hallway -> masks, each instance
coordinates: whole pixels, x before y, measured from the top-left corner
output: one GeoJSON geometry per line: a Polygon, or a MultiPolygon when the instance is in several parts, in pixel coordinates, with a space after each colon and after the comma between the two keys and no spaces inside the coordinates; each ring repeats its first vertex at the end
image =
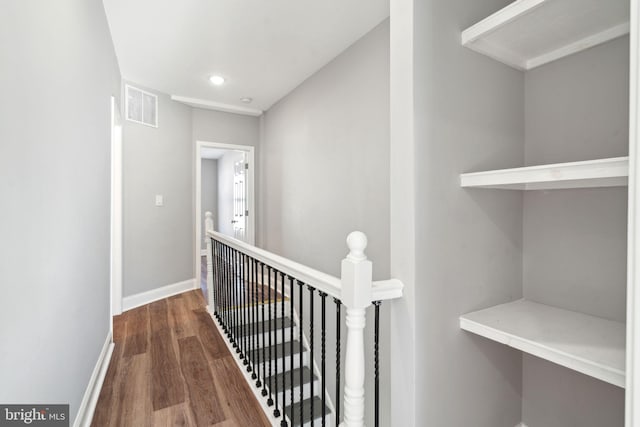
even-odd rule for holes
{"type": "Polygon", "coordinates": [[[269,426],[268,422],[206,310],[204,299],[200,290],[194,290],[134,309],[114,318],[114,353],[99,398],[92,425],[96,427],[117,426],[198,426],[234,427],[253,426],[269,426]]]}

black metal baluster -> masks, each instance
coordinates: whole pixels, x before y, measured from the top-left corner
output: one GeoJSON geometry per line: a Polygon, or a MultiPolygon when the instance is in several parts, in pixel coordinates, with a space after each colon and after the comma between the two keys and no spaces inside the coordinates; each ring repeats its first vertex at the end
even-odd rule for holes
{"type": "Polygon", "coordinates": [[[233,342],[231,331],[231,327],[230,304],[230,293],[231,285],[230,287],[231,275],[231,252],[229,247],[225,245],[226,252],[225,257],[227,272],[226,276],[225,291],[225,300],[226,326],[225,330],[229,339],[232,344],[233,342]]]}
{"type": "MultiPolygon", "coordinates": [[[[269,356],[268,354],[269,362],[268,376],[269,382],[269,397],[267,401],[268,406],[272,406],[274,402],[272,392],[273,390],[272,363],[274,359],[272,352],[274,350],[272,338],[273,332],[275,330],[274,325],[275,319],[272,318],[272,307],[273,303],[272,294],[272,274],[271,276],[272,268],[269,266],[267,266],[268,270],[268,294],[269,308],[268,306],[269,321],[268,325],[269,329],[268,333],[269,343],[268,341],[269,349],[269,356]]],[[[276,365],[277,363],[277,350],[276,352],[276,365]]],[[[276,351],[278,346],[275,346],[276,351]]]]}
{"type": "Polygon", "coordinates": [[[254,311],[253,290],[254,281],[253,280],[253,259],[251,256],[247,256],[247,271],[248,279],[247,298],[247,317],[248,323],[247,327],[248,341],[248,348],[246,356],[248,360],[247,372],[252,373],[251,378],[255,379],[254,367],[255,351],[253,332],[253,315],[254,311]]]}
{"type": "Polygon", "coordinates": [[[254,342],[254,352],[252,353],[253,369],[252,377],[256,382],[256,387],[259,388],[262,386],[260,378],[259,341],[258,332],[259,334],[258,323],[260,302],[258,295],[258,261],[254,259],[253,262],[253,269],[254,295],[251,297],[255,300],[253,312],[254,319],[252,335],[254,342]]]}
{"type": "Polygon", "coordinates": [[[375,307],[374,335],[374,379],[375,383],[374,402],[374,427],[379,427],[379,395],[380,397],[379,389],[379,325],[380,309],[381,301],[374,301],[373,303],[375,307]]]}
{"type": "MultiPolygon", "coordinates": [[[[294,327],[294,318],[293,314],[294,312],[294,278],[289,276],[290,297],[290,313],[289,315],[291,319],[290,336],[290,357],[289,355],[290,365],[289,375],[290,383],[290,403],[291,413],[290,420],[293,426],[293,416],[294,394],[294,327]]],[[[283,385],[284,383],[284,377],[283,379],[283,385]]]]}
{"type": "Polygon", "coordinates": [[[339,427],[340,419],[340,408],[341,390],[340,386],[341,374],[341,302],[338,298],[334,298],[334,302],[336,303],[336,325],[337,323],[336,332],[336,415],[335,426],[339,427]]]}
{"type": "Polygon", "coordinates": [[[228,322],[226,306],[227,302],[227,298],[226,293],[228,277],[227,252],[226,244],[221,244],[221,261],[223,273],[221,284],[221,309],[222,325],[224,333],[228,336],[228,330],[227,328],[228,322]]]}
{"type": "Polygon", "coordinates": [[[228,309],[230,317],[230,326],[229,331],[231,335],[231,341],[234,349],[238,348],[235,339],[235,314],[233,309],[234,297],[234,288],[235,272],[234,257],[235,253],[234,249],[230,247],[229,250],[230,257],[229,260],[229,267],[230,271],[229,278],[229,286],[228,290],[229,294],[229,307],[228,309]]]}
{"type": "MultiPolygon", "coordinates": [[[[282,414],[281,427],[287,427],[285,412],[284,410],[286,402],[286,386],[285,382],[286,374],[286,357],[285,350],[286,352],[285,343],[285,274],[281,272],[281,283],[280,306],[281,317],[282,361],[283,366],[282,373],[282,414]]],[[[276,407],[278,407],[277,397],[276,399],[276,407]]]]}
{"type": "Polygon", "coordinates": [[[247,320],[248,324],[245,326],[247,337],[247,349],[245,357],[248,362],[246,370],[250,373],[252,373],[252,379],[254,379],[253,372],[253,367],[254,351],[252,331],[253,324],[252,315],[253,311],[252,290],[253,283],[252,278],[252,257],[247,255],[246,264],[247,281],[245,286],[247,294],[246,301],[247,320]]]}
{"type": "Polygon", "coordinates": [[[241,262],[242,252],[236,250],[235,267],[236,272],[234,276],[234,311],[236,315],[236,326],[234,332],[236,337],[237,347],[236,351],[239,355],[239,359],[242,360],[243,358],[241,329],[242,329],[241,303],[241,297],[240,293],[241,289],[242,271],[241,262]]]}
{"type": "Polygon", "coordinates": [[[278,354],[277,331],[278,333],[277,322],[277,309],[278,295],[277,291],[278,273],[280,272],[274,269],[274,298],[273,302],[274,316],[273,332],[274,336],[274,358],[275,362],[274,367],[274,390],[275,400],[274,417],[280,417],[280,412],[278,407],[279,399],[278,395],[279,391],[277,380],[278,376],[278,362],[279,364],[278,354]]]}
{"type": "Polygon", "coordinates": [[[325,378],[326,370],[326,299],[327,294],[323,292],[319,292],[321,299],[321,382],[322,404],[322,427],[326,427],[326,392],[325,394],[326,386],[325,378]]]}
{"type": "Polygon", "coordinates": [[[226,294],[227,272],[226,246],[221,243],[220,246],[220,257],[221,269],[223,274],[221,278],[220,285],[221,299],[220,303],[221,311],[221,322],[225,336],[227,332],[226,294]]]}
{"type": "Polygon", "coordinates": [[[213,278],[212,283],[214,295],[214,316],[218,321],[219,319],[219,282],[221,274],[219,260],[219,243],[212,238],[212,242],[214,246],[214,252],[215,254],[214,261],[216,265],[216,273],[213,278]]]}
{"type": "Polygon", "coordinates": [[[222,247],[223,251],[223,260],[224,276],[222,285],[223,287],[223,329],[228,338],[229,337],[228,326],[228,312],[227,307],[228,299],[227,295],[228,281],[228,269],[229,271],[228,262],[228,249],[224,243],[222,247]]]}
{"type": "Polygon", "coordinates": [[[261,394],[266,397],[268,393],[266,387],[266,348],[265,325],[266,320],[265,311],[265,305],[264,272],[264,263],[260,262],[261,270],[261,282],[262,304],[262,361],[262,368],[263,384],[263,388],[261,394]]]}
{"type": "Polygon", "coordinates": [[[224,281],[224,265],[222,262],[222,243],[216,241],[216,244],[218,247],[216,256],[218,260],[218,270],[220,273],[218,278],[218,282],[216,286],[216,296],[219,298],[216,300],[216,304],[218,307],[218,322],[221,326],[224,322],[222,318],[224,311],[222,305],[223,298],[222,295],[222,284],[224,281]]]}
{"type": "Polygon", "coordinates": [[[314,425],[314,409],[313,398],[314,394],[313,390],[314,384],[314,378],[313,376],[314,368],[313,364],[314,360],[314,294],[315,288],[309,285],[308,284],[308,289],[310,292],[309,300],[310,308],[310,357],[309,364],[311,377],[310,386],[310,403],[311,423],[311,427],[315,426],[314,425]]]}
{"type": "Polygon", "coordinates": [[[303,295],[303,282],[297,281],[299,288],[299,302],[300,308],[299,323],[300,321],[299,330],[299,343],[300,347],[299,358],[299,369],[300,389],[299,414],[300,426],[304,426],[303,411],[304,394],[303,369],[304,366],[303,361],[303,295]]]}
{"type": "Polygon", "coordinates": [[[217,300],[215,296],[215,281],[218,275],[216,260],[215,249],[215,242],[213,238],[209,237],[211,245],[212,274],[211,280],[206,282],[208,287],[211,282],[211,290],[210,290],[213,295],[213,305],[211,308],[213,317],[215,318],[217,313],[216,304],[217,300]]]}
{"type": "Polygon", "coordinates": [[[242,346],[241,349],[241,357],[243,360],[243,365],[248,365],[247,354],[247,336],[246,329],[247,325],[246,306],[246,262],[247,256],[241,252],[240,262],[240,269],[241,273],[240,278],[240,302],[241,326],[239,329],[239,333],[241,337],[242,346]]]}
{"type": "Polygon", "coordinates": [[[240,353],[240,340],[238,336],[238,329],[240,326],[240,320],[238,314],[238,250],[233,249],[233,275],[231,276],[234,280],[231,283],[231,298],[232,296],[231,304],[231,308],[233,316],[233,327],[232,331],[233,335],[233,345],[236,349],[236,353],[240,353]]]}

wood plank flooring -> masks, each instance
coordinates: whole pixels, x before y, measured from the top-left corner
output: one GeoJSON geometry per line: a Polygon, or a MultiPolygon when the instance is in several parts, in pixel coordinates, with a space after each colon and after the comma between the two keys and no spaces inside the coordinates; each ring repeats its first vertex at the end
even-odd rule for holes
{"type": "Polygon", "coordinates": [[[257,427],[270,425],[206,310],[206,304],[200,290],[195,290],[134,309],[114,318],[114,351],[99,398],[91,427],[172,427],[176,426],[197,427],[257,427]]]}

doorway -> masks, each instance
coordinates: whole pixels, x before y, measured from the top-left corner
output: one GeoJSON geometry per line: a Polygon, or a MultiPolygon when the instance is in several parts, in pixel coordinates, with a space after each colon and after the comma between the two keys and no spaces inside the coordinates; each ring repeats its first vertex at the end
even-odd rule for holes
{"type": "Polygon", "coordinates": [[[208,210],[212,211],[214,219],[214,230],[220,233],[252,245],[255,244],[255,232],[254,147],[248,146],[200,141],[196,141],[195,174],[196,181],[194,230],[195,240],[195,262],[196,282],[205,292],[206,284],[206,233],[204,223],[204,213],[208,210]]]}
{"type": "Polygon", "coordinates": [[[123,263],[123,226],[122,222],[123,194],[123,173],[122,169],[123,143],[123,128],[120,108],[113,95],[111,98],[111,219],[110,227],[111,233],[110,276],[111,295],[110,310],[111,318],[110,323],[112,331],[113,317],[122,313],[122,285],[123,263]]]}

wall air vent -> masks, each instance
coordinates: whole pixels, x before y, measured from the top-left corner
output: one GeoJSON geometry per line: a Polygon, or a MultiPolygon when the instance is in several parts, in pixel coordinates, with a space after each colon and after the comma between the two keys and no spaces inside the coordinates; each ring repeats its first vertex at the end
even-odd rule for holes
{"type": "Polygon", "coordinates": [[[153,127],[158,127],[158,116],[157,112],[158,108],[158,100],[156,95],[134,87],[132,86],[126,85],[126,116],[127,120],[153,127]]]}

